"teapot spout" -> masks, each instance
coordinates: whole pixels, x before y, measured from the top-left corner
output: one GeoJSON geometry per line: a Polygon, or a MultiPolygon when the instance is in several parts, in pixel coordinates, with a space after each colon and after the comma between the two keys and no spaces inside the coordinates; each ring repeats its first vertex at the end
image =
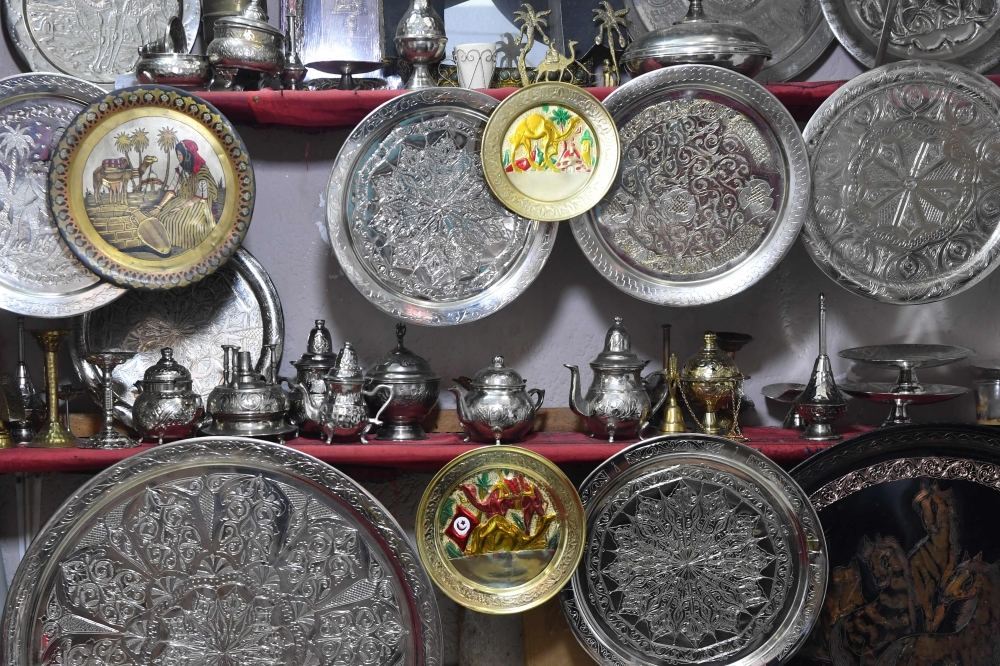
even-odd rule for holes
{"type": "Polygon", "coordinates": [[[463,422],[468,421],[468,416],[466,404],[466,398],[468,394],[468,390],[463,385],[458,385],[447,389],[454,394],[456,398],[456,407],[459,420],[463,422]]]}
{"type": "Polygon", "coordinates": [[[580,375],[578,366],[566,364],[565,366],[571,371],[571,378],[569,402],[570,409],[576,414],[582,417],[586,418],[590,416],[591,408],[589,404],[582,396],[580,385],[580,375]]]}

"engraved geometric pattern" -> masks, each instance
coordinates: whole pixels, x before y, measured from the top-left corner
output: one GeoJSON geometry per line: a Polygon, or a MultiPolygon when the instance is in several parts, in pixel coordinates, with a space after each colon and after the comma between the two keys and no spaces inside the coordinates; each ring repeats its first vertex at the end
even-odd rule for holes
{"type": "Polygon", "coordinates": [[[803,238],[819,266],[844,287],[869,298],[893,303],[927,302],[951,296],[978,282],[992,270],[1000,245],[1000,93],[985,79],[951,65],[928,63],[902,63],[860,76],[829,99],[804,132],[813,168],[813,203],[803,238]]]}

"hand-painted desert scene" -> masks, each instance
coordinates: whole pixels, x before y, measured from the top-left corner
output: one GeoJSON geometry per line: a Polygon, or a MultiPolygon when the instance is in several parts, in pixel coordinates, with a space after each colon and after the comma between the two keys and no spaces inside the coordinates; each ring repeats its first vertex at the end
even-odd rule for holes
{"type": "Polygon", "coordinates": [[[508,129],[503,142],[503,165],[508,178],[521,193],[537,201],[554,202],[568,198],[585,186],[596,166],[598,157],[593,130],[585,120],[573,111],[558,105],[543,105],[522,114],[508,129]]]}

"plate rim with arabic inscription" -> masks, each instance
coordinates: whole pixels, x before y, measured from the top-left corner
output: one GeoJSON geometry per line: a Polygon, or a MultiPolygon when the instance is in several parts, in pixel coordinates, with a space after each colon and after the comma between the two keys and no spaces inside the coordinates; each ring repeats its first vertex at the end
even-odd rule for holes
{"type": "MultiPolygon", "coordinates": [[[[650,104],[655,104],[658,96],[673,90],[690,90],[696,88],[707,93],[717,102],[729,100],[752,109],[766,123],[778,145],[785,184],[779,213],[762,243],[738,263],[713,276],[687,281],[659,279],[638,270],[611,248],[599,230],[598,205],[573,220],[571,226],[575,239],[591,264],[612,284],[629,295],[651,303],[673,306],[691,306],[715,302],[737,294],[756,283],[778,264],[794,244],[807,214],[811,176],[802,135],[787,109],[763,86],[744,76],[719,67],[703,65],[680,65],[657,70],[632,80],[611,93],[603,102],[617,122],[650,104]]],[[[621,183],[619,175],[602,202],[612,196],[621,183]]]]}

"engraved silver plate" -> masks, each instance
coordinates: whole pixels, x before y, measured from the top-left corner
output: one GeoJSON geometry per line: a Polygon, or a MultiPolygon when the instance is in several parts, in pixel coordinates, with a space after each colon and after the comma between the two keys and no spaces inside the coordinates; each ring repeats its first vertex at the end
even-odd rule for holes
{"type": "Polygon", "coordinates": [[[327,217],[333,249],[347,277],[373,304],[398,319],[425,325],[451,325],[477,320],[499,310],[523,292],[541,270],[551,250],[557,230],[556,224],[523,219],[502,206],[485,183],[480,155],[480,144],[487,119],[498,101],[480,92],[461,89],[426,89],[403,94],[375,109],[349,136],[335,162],[328,187],[327,217]]]}
{"type": "Polygon", "coordinates": [[[818,0],[834,34],[847,51],[867,67],[874,67],[888,5],[895,7],[891,21],[891,29],[886,51],[886,62],[911,59],[948,61],[979,72],[986,72],[1000,63],[1000,5],[994,0],[900,0],[818,0]]]}
{"type": "Polygon", "coordinates": [[[602,464],[580,486],[587,519],[587,542],[582,563],[561,595],[564,613],[581,644],[600,664],[622,666],[659,666],[665,664],[736,664],[754,666],[780,663],[790,657],[806,638],[823,604],[827,573],[824,536],[815,512],[801,488],[778,465],[749,447],[720,437],[687,434],[658,437],[631,445],[602,464]]]}
{"type": "Polygon", "coordinates": [[[279,366],[283,348],[284,326],[282,310],[276,289],[261,265],[247,250],[240,248],[226,265],[194,285],[161,292],[129,291],[127,295],[113,304],[82,317],[70,351],[77,373],[95,396],[100,394],[102,384],[100,370],[82,359],[90,351],[118,350],[139,352],[135,357],[115,369],[112,376],[116,398],[115,416],[127,425],[131,425],[131,407],[138,395],[135,382],[142,379],[145,370],[159,360],[161,347],[172,347],[175,360],[191,371],[194,391],[207,400],[209,393],[221,382],[223,374],[221,344],[235,345],[261,359],[263,344],[276,344],[275,355],[279,366]]]}
{"type": "Polygon", "coordinates": [[[104,282],[80,262],[65,244],[51,215],[47,197],[47,185],[50,157],[65,129],[92,98],[102,94],[101,89],[87,82],[63,75],[31,73],[0,79],[0,308],[28,316],[54,318],[78,315],[106,304],[122,295],[125,290],[104,282]]]}
{"type": "Polygon", "coordinates": [[[714,302],[739,293],[759,280],[783,258],[797,236],[807,210],[810,174],[802,136],[788,111],[761,85],[741,75],[717,67],[682,64],[652,72],[624,84],[604,101],[618,126],[622,144],[620,172],[606,197],[588,213],[571,221],[573,233],[590,262],[619,289],[642,300],[670,306],[687,306],[714,302]]]}
{"type": "MultiPolygon", "coordinates": [[[[778,82],[790,80],[813,64],[832,42],[833,36],[820,7],[820,0],[704,0],[703,4],[706,17],[745,28],[757,35],[771,48],[773,55],[755,79],[761,83],[778,82]]],[[[688,8],[688,0],[624,0],[629,10],[629,28],[634,37],[651,30],[669,27],[684,17],[688,8]]]]}
{"type": "Polygon", "coordinates": [[[441,622],[430,580],[398,522],[365,489],[331,466],[293,449],[253,439],[212,437],[186,440],[139,453],[95,476],[64,503],[30,545],[14,577],[3,616],[2,660],[4,666],[120,665],[139,666],[437,666],[441,659],[441,622]]]}
{"type": "Polygon", "coordinates": [[[1000,91],[988,79],[953,64],[911,61],[891,64],[858,76],[832,94],[809,121],[804,133],[813,173],[811,206],[802,237],[815,262],[826,274],[848,290],[873,300],[898,304],[931,302],[952,296],[979,282],[995,268],[1000,244],[1000,91]]]}
{"type": "Polygon", "coordinates": [[[15,48],[33,71],[52,71],[78,77],[96,84],[113,85],[116,76],[134,72],[140,46],[164,40],[171,17],[179,16],[185,30],[188,50],[194,45],[201,13],[200,0],[4,0],[8,33],[15,48]]]}

